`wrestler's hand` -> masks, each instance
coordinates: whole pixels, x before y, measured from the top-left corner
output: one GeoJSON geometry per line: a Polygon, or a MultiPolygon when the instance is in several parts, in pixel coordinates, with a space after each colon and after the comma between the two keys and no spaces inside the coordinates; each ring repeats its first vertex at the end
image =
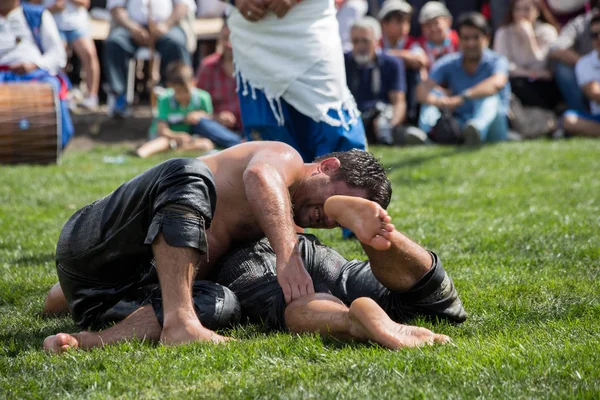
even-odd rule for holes
{"type": "Polygon", "coordinates": [[[269,10],[273,12],[280,18],[284,17],[287,13],[293,6],[297,4],[298,0],[271,0],[269,7],[269,10]]]}
{"type": "Polygon", "coordinates": [[[15,73],[20,75],[24,75],[37,69],[37,65],[32,63],[26,63],[21,63],[13,65],[10,68],[11,71],[15,73]]]}
{"type": "Polygon", "coordinates": [[[272,0],[236,0],[234,4],[243,17],[249,21],[255,22],[261,20],[266,14],[268,10],[268,3],[272,0]]]}
{"type": "Polygon", "coordinates": [[[281,260],[278,256],[276,268],[277,274],[277,279],[283,291],[286,304],[289,304],[290,302],[308,294],[314,294],[314,288],[312,280],[305,268],[300,253],[295,248],[288,260],[281,260]]]}

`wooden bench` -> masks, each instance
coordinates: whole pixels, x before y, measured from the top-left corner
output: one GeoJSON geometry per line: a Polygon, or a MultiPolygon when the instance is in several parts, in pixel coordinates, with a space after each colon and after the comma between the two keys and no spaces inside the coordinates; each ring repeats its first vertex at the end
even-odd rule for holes
{"type": "MultiPolygon", "coordinates": [[[[215,40],[218,36],[223,24],[222,18],[202,18],[200,19],[196,19],[194,26],[194,30],[198,39],[201,40],[215,40]]],[[[92,39],[102,41],[106,39],[109,33],[110,27],[110,21],[94,19],[90,19],[92,39]]]]}

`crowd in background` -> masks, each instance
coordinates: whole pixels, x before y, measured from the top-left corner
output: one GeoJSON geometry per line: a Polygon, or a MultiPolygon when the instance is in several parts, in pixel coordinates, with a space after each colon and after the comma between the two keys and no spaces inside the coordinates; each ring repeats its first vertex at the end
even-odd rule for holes
{"type": "MultiPolygon", "coordinates": [[[[575,135],[600,136],[600,25],[596,1],[518,0],[462,1],[336,0],[340,37],[344,48],[347,83],[361,112],[369,142],[390,145],[438,142],[472,144],[526,137],[575,135]]],[[[0,39],[0,75],[0,82],[16,79],[19,74],[32,74],[36,68],[55,74],[66,66],[65,46],[71,49],[81,62],[86,94],[77,105],[93,110],[98,107],[101,69],[106,81],[109,115],[125,117],[130,114],[127,90],[129,61],[140,48],[151,47],[160,55],[160,85],[168,88],[159,97],[156,109],[157,120],[151,129],[151,141],[138,151],[140,157],[178,147],[201,150],[230,146],[241,141],[242,126],[229,33],[226,22],[218,38],[217,51],[193,65],[197,42],[189,18],[222,16],[229,6],[216,0],[183,0],[161,1],[133,0],[30,0],[44,6],[52,15],[61,40],[60,50],[47,32],[51,24],[44,20],[41,24],[43,45],[38,46],[44,63],[29,56],[21,70],[10,67],[21,43],[0,39]],[[99,61],[95,43],[91,37],[88,11],[89,7],[106,7],[111,17],[111,31],[103,44],[103,59],[99,61]]],[[[11,14],[0,18],[0,31],[11,22],[11,14]]]]}

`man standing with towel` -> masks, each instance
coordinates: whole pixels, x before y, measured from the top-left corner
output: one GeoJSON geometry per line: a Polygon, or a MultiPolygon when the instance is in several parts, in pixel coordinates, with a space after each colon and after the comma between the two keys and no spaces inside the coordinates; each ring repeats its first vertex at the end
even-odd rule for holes
{"type": "Polygon", "coordinates": [[[317,157],[333,151],[346,151],[354,148],[366,149],[364,129],[354,99],[346,84],[343,53],[334,2],[318,0],[236,0],[228,21],[230,28],[244,131],[249,140],[276,140],[286,142],[300,152],[306,163],[317,157]]]}

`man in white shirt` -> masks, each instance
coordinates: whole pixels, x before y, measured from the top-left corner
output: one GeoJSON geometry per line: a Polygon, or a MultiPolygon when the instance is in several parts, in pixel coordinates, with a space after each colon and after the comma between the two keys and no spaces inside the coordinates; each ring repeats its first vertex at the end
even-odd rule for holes
{"type": "Polygon", "coordinates": [[[161,57],[161,76],[165,76],[165,69],[168,64],[175,61],[182,61],[191,65],[191,57],[186,47],[187,37],[180,24],[188,12],[195,12],[196,6],[194,0],[108,0],[106,7],[110,10],[113,21],[113,25],[105,44],[105,64],[108,80],[111,90],[116,97],[115,105],[109,110],[109,114],[126,115],[127,105],[125,97],[128,61],[140,47],[149,46],[152,42],[161,57]]]}
{"type": "Polygon", "coordinates": [[[0,3],[0,84],[7,82],[21,82],[36,81],[50,84],[58,95],[60,100],[62,135],[62,145],[65,146],[73,133],[73,128],[69,113],[66,97],[68,88],[66,77],[58,76],[61,70],[66,64],[66,53],[52,15],[41,6],[26,3],[21,4],[20,0],[5,0],[0,3]]]}
{"type": "Polygon", "coordinates": [[[579,60],[576,65],[575,70],[576,79],[579,86],[589,101],[591,113],[574,110],[569,110],[564,114],[563,122],[565,131],[570,135],[577,136],[600,137],[600,33],[600,15],[595,15],[591,20],[589,26],[589,34],[593,43],[594,50],[579,60]]]}

